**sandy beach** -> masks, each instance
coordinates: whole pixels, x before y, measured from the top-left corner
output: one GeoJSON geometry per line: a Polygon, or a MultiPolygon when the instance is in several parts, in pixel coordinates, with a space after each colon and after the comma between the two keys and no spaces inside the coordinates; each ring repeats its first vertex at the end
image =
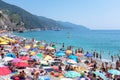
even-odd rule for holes
{"type": "Polygon", "coordinates": [[[94,79],[105,80],[114,79],[114,78],[118,79],[120,74],[119,69],[119,65],[116,65],[116,63],[110,62],[104,61],[106,60],[101,60],[98,58],[93,58],[93,54],[89,53],[83,53],[83,50],[79,49],[75,52],[77,53],[73,53],[72,50],[71,46],[68,46],[67,49],[63,50],[64,46],[65,45],[60,45],[63,46],[59,49],[55,46],[57,45],[53,43],[49,44],[45,42],[37,41],[32,38],[31,40],[17,36],[11,33],[2,33],[0,36],[0,46],[1,54],[0,59],[1,61],[0,68],[1,71],[3,67],[6,71],[6,72],[9,71],[8,73],[0,73],[0,80],[90,80],[94,79]],[[114,69],[118,71],[118,74],[112,73],[108,71],[112,69],[114,69]],[[101,76],[100,74],[105,74],[101,76]],[[99,74],[96,73],[99,72],[99,74]],[[43,77],[44,79],[41,78],[43,77]]]}

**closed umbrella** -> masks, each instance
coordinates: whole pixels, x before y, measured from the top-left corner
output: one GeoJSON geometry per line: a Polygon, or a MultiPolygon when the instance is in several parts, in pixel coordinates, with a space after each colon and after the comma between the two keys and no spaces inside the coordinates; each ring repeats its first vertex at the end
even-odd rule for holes
{"type": "Polygon", "coordinates": [[[110,69],[112,70],[108,70],[108,72],[114,75],[120,75],[120,71],[119,71],[115,69],[110,69]]]}
{"type": "Polygon", "coordinates": [[[80,76],[80,73],[79,73],[75,71],[68,71],[64,76],[68,78],[74,78],[80,76]]]}

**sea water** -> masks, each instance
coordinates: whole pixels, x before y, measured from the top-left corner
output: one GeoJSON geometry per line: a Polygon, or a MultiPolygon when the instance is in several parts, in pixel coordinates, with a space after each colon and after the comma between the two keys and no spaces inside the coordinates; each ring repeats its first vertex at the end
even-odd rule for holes
{"type": "Polygon", "coordinates": [[[73,29],[69,29],[71,30],[66,30],[56,31],[52,30],[38,31],[31,31],[23,33],[15,33],[16,35],[28,38],[33,38],[37,40],[44,40],[48,42],[48,43],[53,42],[57,44],[62,45],[63,42],[65,45],[66,46],[73,46],[75,48],[82,48],[86,51],[92,52],[93,51],[97,51],[98,53],[102,52],[102,57],[105,59],[111,59],[111,55],[115,56],[120,55],[120,31],[118,30],[92,30],[84,31],[73,29]]]}

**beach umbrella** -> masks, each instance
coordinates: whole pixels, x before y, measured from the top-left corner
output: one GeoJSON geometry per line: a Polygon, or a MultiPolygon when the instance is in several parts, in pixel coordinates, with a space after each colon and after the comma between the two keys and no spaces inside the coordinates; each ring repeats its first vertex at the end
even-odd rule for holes
{"type": "Polygon", "coordinates": [[[59,80],[72,80],[74,79],[68,78],[62,78],[59,80]]]}
{"type": "Polygon", "coordinates": [[[0,67],[0,74],[1,76],[5,76],[11,73],[11,71],[6,67],[0,67]]]}
{"type": "Polygon", "coordinates": [[[37,56],[42,59],[43,59],[44,55],[43,57],[43,54],[38,53],[37,56]]]}
{"type": "Polygon", "coordinates": [[[20,55],[28,55],[28,52],[24,51],[20,52],[20,55]]]}
{"type": "Polygon", "coordinates": [[[14,59],[15,58],[10,57],[6,57],[2,60],[6,61],[10,61],[14,59]]]}
{"type": "Polygon", "coordinates": [[[46,47],[44,45],[40,45],[39,49],[44,49],[46,47]]]}
{"type": "Polygon", "coordinates": [[[55,48],[53,49],[56,49],[56,46],[55,45],[51,47],[55,48]]]}
{"type": "Polygon", "coordinates": [[[72,53],[72,50],[66,50],[66,54],[69,55],[73,54],[72,53]]]}
{"type": "Polygon", "coordinates": [[[32,51],[31,53],[30,51],[30,55],[32,55],[32,56],[37,54],[35,53],[37,52],[32,51]]]}
{"type": "Polygon", "coordinates": [[[71,59],[70,59],[66,62],[72,64],[77,64],[77,62],[71,59]]]}
{"type": "Polygon", "coordinates": [[[120,71],[119,71],[115,69],[110,69],[112,70],[108,70],[108,72],[114,75],[120,75],[120,71]]]}
{"type": "Polygon", "coordinates": [[[0,45],[7,45],[9,43],[7,42],[0,42],[0,45]]]}
{"type": "Polygon", "coordinates": [[[7,53],[6,56],[7,57],[17,58],[15,57],[17,56],[13,53],[7,53]]]}
{"type": "Polygon", "coordinates": [[[48,55],[43,59],[46,60],[52,60],[52,57],[48,55]]]}
{"type": "Polygon", "coordinates": [[[93,54],[91,53],[87,53],[83,56],[89,57],[93,57],[93,54]]]}
{"type": "Polygon", "coordinates": [[[72,55],[68,56],[68,58],[73,60],[77,62],[78,61],[78,57],[75,55],[72,55]]]}
{"type": "Polygon", "coordinates": [[[19,62],[23,61],[22,60],[18,58],[15,58],[11,61],[14,63],[19,62]]]}
{"type": "Polygon", "coordinates": [[[43,60],[39,63],[42,65],[48,65],[50,64],[46,61],[43,60]]]}
{"type": "Polygon", "coordinates": [[[30,65],[26,62],[17,62],[19,63],[15,64],[15,66],[20,67],[26,67],[30,65]]]}
{"type": "Polygon", "coordinates": [[[104,80],[108,80],[104,74],[98,71],[96,71],[93,73],[100,77],[104,80]]]}
{"type": "Polygon", "coordinates": [[[25,48],[26,49],[30,49],[32,47],[30,45],[26,45],[25,48]]]}
{"type": "Polygon", "coordinates": [[[29,50],[34,52],[39,50],[36,48],[30,48],[29,50]]]}
{"type": "Polygon", "coordinates": [[[56,53],[55,56],[58,57],[66,56],[66,54],[62,51],[60,51],[56,53]]]}
{"type": "Polygon", "coordinates": [[[23,56],[21,57],[20,58],[20,59],[25,60],[29,60],[31,59],[27,56],[23,56]]]}
{"type": "Polygon", "coordinates": [[[35,55],[36,56],[31,56],[31,59],[40,60],[40,58],[39,57],[35,55]]]}
{"type": "Polygon", "coordinates": [[[50,77],[46,76],[39,76],[39,79],[37,80],[51,80],[50,77]]]}
{"type": "Polygon", "coordinates": [[[20,47],[20,45],[18,44],[13,45],[16,47],[20,47]]]}
{"type": "Polygon", "coordinates": [[[75,71],[69,71],[65,74],[64,75],[65,77],[70,78],[74,78],[80,76],[80,73],[79,73],[75,71]]]}

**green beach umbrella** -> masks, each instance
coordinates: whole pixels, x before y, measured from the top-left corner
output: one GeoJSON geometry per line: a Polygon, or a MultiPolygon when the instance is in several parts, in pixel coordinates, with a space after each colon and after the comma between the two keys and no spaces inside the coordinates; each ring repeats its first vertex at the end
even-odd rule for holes
{"type": "Polygon", "coordinates": [[[119,71],[115,69],[110,69],[112,70],[108,70],[108,72],[114,75],[120,75],[120,71],[119,71]]]}
{"type": "Polygon", "coordinates": [[[51,47],[55,48],[53,49],[56,49],[56,46],[55,45],[51,47]]]}
{"type": "Polygon", "coordinates": [[[80,73],[79,73],[75,71],[68,71],[64,76],[68,78],[75,78],[80,76],[80,73]]]}
{"type": "Polygon", "coordinates": [[[100,77],[104,80],[108,80],[104,74],[98,71],[96,71],[93,73],[100,77]]]}
{"type": "Polygon", "coordinates": [[[44,55],[43,57],[43,54],[38,53],[37,56],[42,59],[43,59],[44,55]]]}

